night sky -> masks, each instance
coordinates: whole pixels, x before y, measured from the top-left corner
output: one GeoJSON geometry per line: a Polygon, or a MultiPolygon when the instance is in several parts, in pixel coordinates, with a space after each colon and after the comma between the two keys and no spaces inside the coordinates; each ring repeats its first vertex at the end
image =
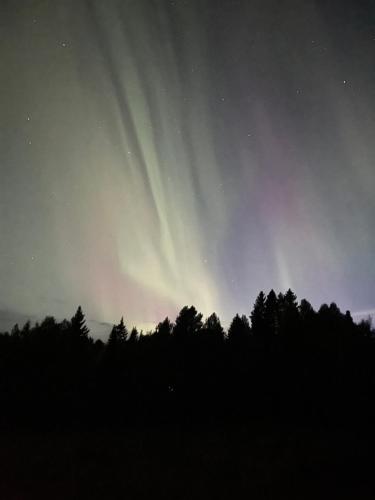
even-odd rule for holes
{"type": "Polygon", "coordinates": [[[333,301],[356,314],[375,309],[375,5],[373,1],[247,0],[85,0],[1,0],[0,9],[0,319],[52,314],[59,318],[70,317],[80,303],[89,318],[99,322],[117,322],[123,314],[127,324],[147,328],[169,315],[173,320],[181,306],[193,304],[206,315],[216,310],[226,326],[236,312],[249,314],[258,291],[294,289],[299,298],[307,297],[314,306],[333,301]]]}

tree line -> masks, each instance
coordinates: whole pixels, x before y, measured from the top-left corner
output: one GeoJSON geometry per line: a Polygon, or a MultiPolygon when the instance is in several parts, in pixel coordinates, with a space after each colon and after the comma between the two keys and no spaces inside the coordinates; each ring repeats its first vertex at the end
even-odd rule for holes
{"type": "Polygon", "coordinates": [[[335,303],[323,304],[317,312],[306,299],[299,301],[292,290],[277,294],[272,290],[267,295],[260,291],[249,316],[236,314],[226,332],[215,312],[205,319],[192,305],[183,307],[173,322],[167,317],[147,336],[135,328],[129,329],[123,319],[114,325],[106,342],[92,339],[81,306],[70,320],[57,321],[50,316],[32,326],[29,321],[21,328],[16,324],[11,331],[0,334],[0,393],[2,404],[0,425],[14,425],[121,425],[151,422],[210,421],[300,421],[309,422],[338,420],[342,422],[351,420],[370,421],[375,414],[375,365],[374,334],[369,319],[355,324],[349,311],[342,313],[335,303]]]}

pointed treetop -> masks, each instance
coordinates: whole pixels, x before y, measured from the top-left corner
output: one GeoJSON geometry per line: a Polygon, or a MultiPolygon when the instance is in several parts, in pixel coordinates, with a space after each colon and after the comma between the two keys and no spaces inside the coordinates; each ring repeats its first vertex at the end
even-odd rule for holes
{"type": "Polygon", "coordinates": [[[169,337],[171,334],[173,330],[173,325],[171,321],[170,321],[168,317],[165,318],[165,319],[156,326],[155,333],[158,337],[169,337]]]}
{"type": "Polygon", "coordinates": [[[78,306],[77,310],[74,316],[72,317],[71,322],[72,329],[74,334],[75,334],[82,338],[88,338],[89,330],[87,326],[86,325],[86,321],[85,316],[83,313],[81,306],[78,306]]]}
{"type": "Polygon", "coordinates": [[[112,345],[117,344],[122,344],[126,342],[128,336],[128,332],[126,327],[124,323],[123,317],[122,316],[120,321],[117,325],[113,325],[113,327],[108,340],[108,343],[112,345]]]}
{"type": "Polygon", "coordinates": [[[219,317],[215,314],[217,313],[213,313],[208,317],[207,317],[203,325],[203,328],[204,332],[210,334],[215,335],[218,337],[223,337],[224,335],[224,330],[222,326],[219,317]]]}
{"type": "Polygon", "coordinates": [[[293,306],[297,307],[297,297],[295,293],[289,288],[285,294],[284,297],[285,302],[287,306],[293,306]]]}
{"type": "Polygon", "coordinates": [[[133,343],[138,341],[139,337],[139,333],[136,327],[133,327],[130,333],[129,340],[130,343],[133,343]]]}
{"type": "Polygon", "coordinates": [[[265,310],[266,302],[266,296],[262,290],[258,295],[255,301],[253,309],[250,316],[252,324],[253,331],[257,334],[261,332],[264,327],[265,310]]]}

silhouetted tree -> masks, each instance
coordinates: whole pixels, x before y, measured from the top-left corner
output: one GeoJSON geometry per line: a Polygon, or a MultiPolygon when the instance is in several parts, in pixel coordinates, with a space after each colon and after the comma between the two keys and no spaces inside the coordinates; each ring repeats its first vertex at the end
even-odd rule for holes
{"type": "Polygon", "coordinates": [[[251,334],[251,330],[248,318],[244,315],[240,316],[236,314],[232,321],[230,326],[228,330],[228,341],[232,343],[241,344],[248,340],[251,334]]]}
{"type": "Polygon", "coordinates": [[[117,325],[114,325],[110,333],[108,341],[108,345],[112,347],[112,346],[116,346],[123,345],[126,341],[128,336],[128,332],[126,327],[124,323],[123,316],[120,321],[117,325]]]}
{"type": "Polygon", "coordinates": [[[136,327],[133,327],[130,333],[128,340],[128,342],[132,344],[138,341],[139,337],[139,333],[136,327]]]}
{"type": "Polygon", "coordinates": [[[202,333],[205,335],[209,336],[213,339],[220,341],[224,339],[224,330],[221,324],[220,320],[216,314],[217,313],[212,313],[205,321],[202,327],[202,333]]]}
{"type": "Polygon", "coordinates": [[[197,312],[194,306],[184,306],[181,310],[176,320],[173,330],[173,334],[178,338],[188,338],[197,333],[201,330],[202,326],[202,314],[197,312]]]}
{"type": "Polygon", "coordinates": [[[279,306],[280,328],[280,333],[286,337],[290,339],[291,342],[294,342],[298,332],[299,324],[299,311],[297,297],[291,289],[288,289],[284,295],[279,294],[279,306]]]}
{"type": "Polygon", "coordinates": [[[286,293],[285,293],[283,302],[284,314],[297,316],[298,314],[298,303],[296,294],[289,288],[286,293]]]}
{"type": "Polygon", "coordinates": [[[345,319],[349,325],[353,325],[353,319],[349,310],[347,310],[345,314],[345,319]]]}
{"type": "Polygon", "coordinates": [[[67,334],[71,328],[71,322],[66,319],[63,319],[60,324],[59,327],[62,334],[67,334]]]}
{"type": "Polygon", "coordinates": [[[251,313],[251,323],[252,331],[255,336],[260,336],[264,334],[265,326],[266,297],[262,290],[258,295],[255,302],[253,309],[251,313]]]}
{"type": "Polygon", "coordinates": [[[167,316],[162,322],[158,323],[155,330],[155,335],[159,338],[169,338],[172,333],[173,329],[173,324],[169,319],[167,316]]]}
{"type": "Polygon", "coordinates": [[[278,333],[279,326],[278,323],[279,316],[278,311],[278,300],[276,294],[273,289],[272,289],[267,296],[265,303],[264,312],[264,331],[265,335],[269,338],[278,333]]]}
{"type": "Polygon", "coordinates": [[[11,336],[15,339],[19,339],[21,336],[21,332],[18,323],[16,323],[13,327],[11,331],[11,336]]]}
{"type": "Polygon", "coordinates": [[[373,334],[372,329],[372,320],[370,316],[368,318],[364,319],[361,320],[358,325],[358,330],[360,334],[364,337],[370,338],[373,334]]]}
{"type": "Polygon", "coordinates": [[[302,299],[299,306],[299,310],[301,318],[304,321],[311,321],[314,316],[315,312],[312,306],[306,299],[302,299]]]}
{"type": "Polygon", "coordinates": [[[71,331],[73,336],[76,338],[84,339],[88,339],[89,330],[86,324],[85,316],[84,315],[81,306],[78,306],[78,308],[75,314],[71,319],[70,331],[71,331]]]}
{"type": "Polygon", "coordinates": [[[24,338],[28,337],[30,335],[31,327],[31,323],[29,319],[28,321],[26,321],[21,331],[21,336],[24,338]]]}
{"type": "Polygon", "coordinates": [[[53,316],[46,316],[42,322],[40,324],[38,328],[40,334],[46,337],[51,337],[52,335],[55,337],[57,336],[60,330],[60,328],[56,320],[53,316]]]}

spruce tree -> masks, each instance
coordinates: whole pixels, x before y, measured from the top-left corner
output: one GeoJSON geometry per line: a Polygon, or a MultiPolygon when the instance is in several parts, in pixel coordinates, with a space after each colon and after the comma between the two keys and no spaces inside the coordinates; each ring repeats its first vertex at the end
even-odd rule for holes
{"type": "Polygon", "coordinates": [[[278,320],[278,300],[276,294],[272,288],[267,297],[265,303],[264,319],[265,323],[265,333],[268,337],[272,337],[272,336],[277,334],[279,329],[278,320]]]}
{"type": "Polygon", "coordinates": [[[264,332],[265,328],[265,317],[266,303],[266,299],[265,295],[262,290],[258,295],[255,302],[253,309],[251,313],[251,321],[253,334],[257,336],[261,336],[264,332]]]}
{"type": "Polygon", "coordinates": [[[173,325],[171,321],[170,321],[168,317],[165,318],[165,319],[156,326],[155,333],[156,337],[161,338],[169,338],[169,337],[172,333],[173,329],[173,325]]]}
{"type": "Polygon", "coordinates": [[[202,314],[197,312],[194,306],[190,307],[186,306],[181,309],[179,314],[176,319],[175,325],[173,329],[173,334],[178,338],[190,338],[194,334],[198,333],[202,327],[202,314]]]}
{"type": "Polygon", "coordinates": [[[130,333],[128,341],[131,343],[134,343],[138,341],[139,337],[139,333],[136,327],[133,327],[130,333]]]}
{"type": "Polygon", "coordinates": [[[224,337],[224,330],[218,317],[215,313],[213,313],[206,319],[203,325],[202,330],[205,334],[217,339],[223,339],[224,337]]]}
{"type": "Polygon", "coordinates": [[[251,330],[248,318],[244,315],[240,316],[237,313],[235,317],[234,317],[228,330],[228,341],[232,343],[236,343],[240,344],[247,340],[250,336],[251,330]]]}
{"type": "Polygon", "coordinates": [[[70,330],[74,337],[84,339],[88,339],[89,330],[87,326],[86,325],[86,321],[85,316],[83,313],[81,306],[78,306],[78,308],[75,314],[71,319],[70,330]]]}
{"type": "Polygon", "coordinates": [[[124,323],[123,316],[120,321],[117,325],[114,325],[111,332],[109,336],[108,343],[109,345],[114,346],[123,345],[126,341],[128,336],[128,332],[126,327],[124,323]]]}

